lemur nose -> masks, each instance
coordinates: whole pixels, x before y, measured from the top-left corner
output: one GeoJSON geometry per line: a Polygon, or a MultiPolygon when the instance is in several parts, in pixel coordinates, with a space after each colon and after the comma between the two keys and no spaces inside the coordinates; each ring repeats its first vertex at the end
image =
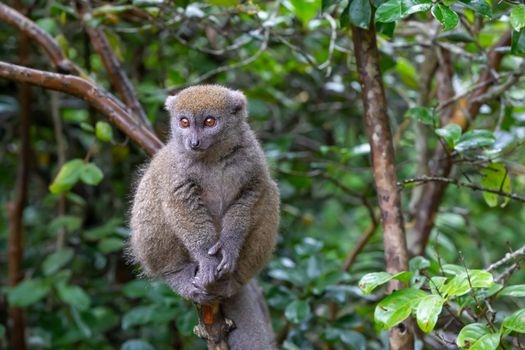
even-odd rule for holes
{"type": "Polygon", "coordinates": [[[198,140],[191,140],[190,146],[193,150],[197,149],[200,144],[200,141],[198,140]]]}

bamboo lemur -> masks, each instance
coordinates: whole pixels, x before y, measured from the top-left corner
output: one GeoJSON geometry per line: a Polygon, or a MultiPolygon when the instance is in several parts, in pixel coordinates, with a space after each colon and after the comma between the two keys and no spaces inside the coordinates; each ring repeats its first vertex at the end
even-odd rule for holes
{"type": "Polygon", "coordinates": [[[180,295],[201,304],[212,303],[233,295],[262,269],[272,253],[279,223],[279,193],[275,182],[271,179],[263,152],[247,121],[247,102],[242,92],[215,85],[203,85],[188,88],[167,99],[166,108],[171,116],[171,136],[169,142],[156,154],[147,168],[137,188],[132,207],[130,249],[133,256],[142,266],[146,276],[161,277],[180,295]]]}

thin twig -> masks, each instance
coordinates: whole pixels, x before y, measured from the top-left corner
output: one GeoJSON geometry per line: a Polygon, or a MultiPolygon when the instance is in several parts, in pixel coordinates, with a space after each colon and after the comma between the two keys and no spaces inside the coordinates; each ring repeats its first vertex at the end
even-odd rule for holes
{"type": "Polygon", "coordinates": [[[431,176],[420,176],[422,177],[417,177],[406,179],[398,183],[398,188],[403,189],[407,184],[418,183],[418,185],[430,182],[439,182],[456,185],[458,187],[466,187],[476,191],[486,192],[495,194],[512,199],[525,203],[525,196],[520,195],[499,190],[495,189],[486,188],[472,183],[463,182],[458,180],[445,177],[431,176]]]}
{"type": "Polygon", "coordinates": [[[168,88],[169,93],[172,93],[184,87],[201,83],[214,76],[220,73],[237,69],[250,64],[256,60],[267,48],[270,34],[270,30],[267,28],[264,32],[264,38],[261,45],[258,50],[255,54],[241,61],[234,64],[229,65],[221,66],[202,75],[198,77],[192,81],[175,87],[168,88]]]}
{"type": "Polygon", "coordinates": [[[490,272],[498,268],[503,265],[508,263],[516,259],[525,257],[525,245],[518,249],[513,252],[511,252],[507,253],[503,258],[495,262],[488,267],[487,266],[486,271],[490,272]]]}

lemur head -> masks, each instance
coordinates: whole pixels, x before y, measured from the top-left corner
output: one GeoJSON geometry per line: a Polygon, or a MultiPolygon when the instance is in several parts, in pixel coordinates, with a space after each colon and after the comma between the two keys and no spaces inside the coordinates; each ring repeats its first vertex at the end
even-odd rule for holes
{"type": "Polygon", "coordinates": [[[240,125],[246,121],[247,114],[246,109],[246,98],[242,92],[217,85],[198,85],[183,90],[175,96],[168,97],[165,106],[171,116],[171,139],[179,144],[187,152],[196,155],[206,153],[205,151],[215,146],[231,144],[239,137],[240,125]]]}

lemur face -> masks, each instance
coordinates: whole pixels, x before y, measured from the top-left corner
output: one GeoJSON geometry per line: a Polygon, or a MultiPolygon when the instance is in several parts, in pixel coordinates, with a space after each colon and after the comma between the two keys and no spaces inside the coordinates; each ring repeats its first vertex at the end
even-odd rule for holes
{"type": "Polygon", "coordinates": [[[188,88],[182,91],[178,95],[168,98],[166,102],[166,108],[171,114],[171,128],[172,138],[179,142],[188,153],[202,153],[213,147],[216,143],[229,137],[235,137],[229,130],[238,130],[237,125],[246,119],[246,100],[243,93],[215,85],[202,85],[188,88]]]}

